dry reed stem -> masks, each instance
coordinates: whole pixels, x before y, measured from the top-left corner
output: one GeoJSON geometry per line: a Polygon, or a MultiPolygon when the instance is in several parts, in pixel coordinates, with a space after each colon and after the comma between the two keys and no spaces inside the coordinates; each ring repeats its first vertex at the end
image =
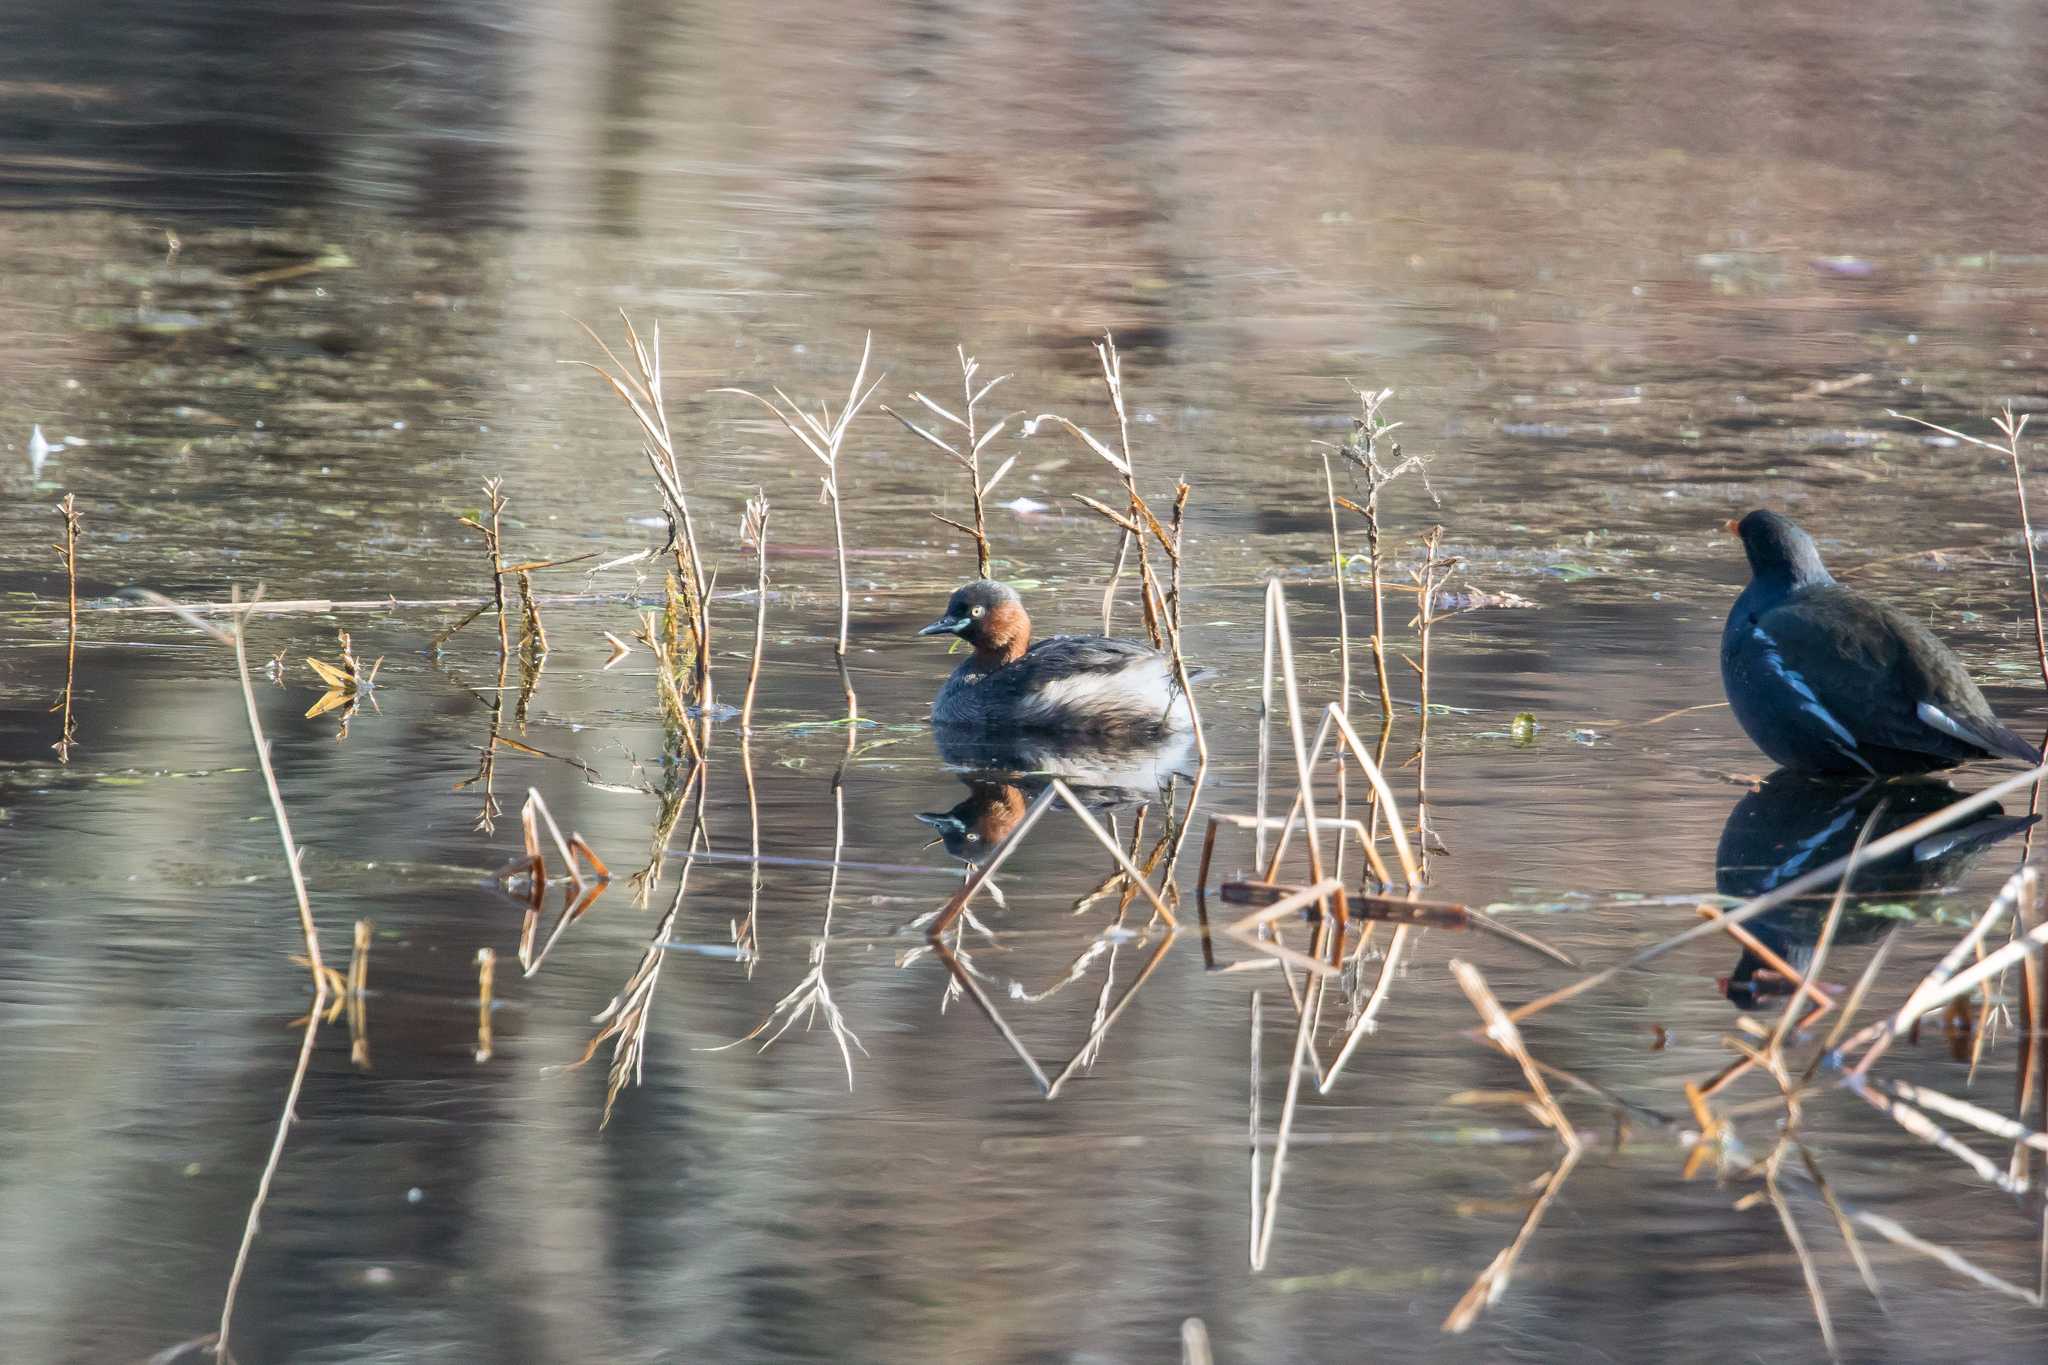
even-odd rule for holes
{"type": "Polygon", "coordinates": [[[1798,1261],[1827,1353],[1831,1359],[1840,1360],[1840,1353],[1824,1291],[1811,1254],[1777,1182],[1775,1163],[1765,1173],[1766,1192],[1798,1261]]]}
{"type": "Polygon", "coordinates": [[[760,956],[758,933],[758,914],[763,880],[761,854],[761,826],[758,798],[748,733],[743,726],[741,734],[741,763],[748,801],[750,851],[749,866],[749,903],[745,921],[734,921],[730,927],[734,947],[744,963],[746,975],[750,981],[760,956]]]}
{"type": "Polygon", "coordinates": [[[1548,1177],[1536,1201],[1512,1242],[1486,1267],[1444,1321],[1443,1331],[1460,1334],[1469,1328],[1484,1308],[1497,1302],[1506,1291],[1517,1260],[1583,1153],[1584,1144],[1550,1091],[1510,1016],[1500,1005],[1476,967],[1455,958],[1449,964],[1458,983],[1485,1022],[1488,1040],[1517,1062],[1536,1101],[1537,1117],[1555,1133],[1564,1149],[1562,1161],[1548,1177]]]}
{"type": "Polygon", "coordinates": [[[478,968],[479,985],[477,1031],[477,1042],[474,1054],[475,1062],[484,1063],[493,1056],[493,1030],[492,1019],[496,955],[493,949],[487,946],[478,949],[475,958],[478,968]]]}
{"type": "Polygon", "coordinates": [[[773,1027],[758,1050],[764,1051],[782,1037],[801,1016],[806,1022],[806,1032],[822,1016],[842,1055],[850,1093],[855,1081],[851,1049],[867,1050],[846,1023],[831,991],[826,969],[844,842],[845,821],[843,779],[835,777],[833,787],[835,802],[834,854],[822,926],[809,955],[809,967],[804,977],[773,1005],[767,1017],[748,1033],[730,1043],[697,1050],[714,1052],[728,1050],[761,1036],[773,1027]]]}
{"type": "Polygon", "coordinates": [[[1844,1079],[1843,1086],[1889,1117],[1908,1133],[1956,1158],[1987,1182],[2011,1194],[2024,1193],[2026,1183],[2015,1179],[1979,1153],[1964,1144],[1914,1106],[1881,1091],[1863,1078],[1853,1074],[1844,1079]]]}
{"type": "Polygon", "coordinates": [[[1794,1141],[1795,1146],[1809,1175],[1822,1197],[1866,1288],[1881,1311],[1888,1311],[1877,1277],[1852,1222],[1812,1154],[1803,1143],[1794,1141]]]}
{"type": "MultiPolygon", "coordinates": [[[[1391,885],[1392,879],[1384,862],[1368,841],[1366,825],[1355,817],[1319,817],[1320,826],[1330,831],[1357,835],[1365,852],[1369,870],[1381,885],[1391,885]]],[[[1266,829],[1281,829],[1291,840],[1291,831],[1299,819],[1298,808],[1288,818],[1249,816],[1228,812],[1211,812],[1208,817],[1211,830],[1220,825],[1253,830],[1262,835],[1266,829]]],[[[1212,852],[1213,838],[1205,841],[1203,868],[1208,867],[1212,852]]],[[[1311,761],[1320,760],[1326,743],[1311,745],[1311,761]]],[[[1318,738],[1326,741],[1331,723],[1326,715],[1318,738]]],[[[1267,866],[1266,871],[1277,871],[1277,864],[1267,866]]]]}
{"type": "Polygon", "coordinates": [[[641,451],[656,479],[671,526],[679,574],[687,585],[691,632],[696,651],[696,690],[707,711],[713,698],[710,667],[711,629],[708,612],[711,582],[698,545],[682,479],[681,459],[665,406],[659,321],[651,330],[651,346],[643,342],[628,313],[619,310],[633,364],[630,370],[593,329],[578,320],[577,324],[602,352],[611,369],[585,361],[570,362],[597,373],[627,406],[645,438],[641,451]]]}
{"type": "Polygon", "coordinates": [[[1353,1053],[1366,1035],[1376,1032],[1378,1015],[1390,993],[1394,975],[1400,964],[1408,942],[1410,925],[1401,924],[1396,926],[1381,963],[1381,968],[1367,1002],[1350,1025],[1339,1050],[1319,1081],[1318,1093],[1328,1095],[1343,1072],[1353,1053]]]}
{"type": "Polygon", "coordinates": [[[1320,905],[1343,890],[1342,880],[1332,877],[1297,889],[1223,927],[1222,932],[1248,947],[1320,976],[1335,976],[1342,970],[1337,965],[1316,959],[1273,938],[1259,937],[1258,931],[1278,921],[1298,915],[1310,905],[1320,905]]]}
{"type": "Polygon", "coordinates": [[[1558,1193],[1571,1176],[1583,1153],[1581,1149],[1574,1148],[1567,1151],[1557,1167],[1548,1173],[1536,1200],[1513,1239],[1482,1272],[1444,1321],[1442,1331],[1460,1335],[1469,1329],[1483,1311],[1503,1297],[1520,1255],[1539,1227],[1558,1193]]]}
{"type": "Polygon", "coordinates": [[[351,1041],[351,1063],[360,1069],[367,1070],[370,1066],[367,1036],[367,1007],[366,992],[367,974],[372,943],[373,922],[367,919],[358,919],[354,925],[353,948],[343,993],[346,1004],[351,1041]]]}
{"type": "Polygon", "coordinates": [[[671,937],[687,896],[689,875],[707,839],[703,818],[709,768],[701,764],[694,766],[682,791],[678,810],[688,806],[692,793],[697,797],[691,837],[670,905],[656,926],[638,964],[619,993],[591,1021],[603,1025],[578,1059],[559,1069],[577,1070],[591,1060],[607,1039],[614,1040],[599,1130],[608,1126],[618,1096],[629,1079],[638,1086],[644,1079],[645,1046],[652,1008],[666,956],[664,945],[671,937]]]}
{"type": "Polygon", "coordinates": [[[1783,1046],[1797,1018],[1802,1027],[1833,1006],[1818,985],[1845,908],[1858,859],[1873,829],[1890,804],[1888,797],[1879,801],[1865,821],[1848,855],[1848,864],[1837,884],[1812,957],[1806,971],[1799,979],[1764,1050],[1774,1060],[1773,1072],[1787,1088],[1788,1106],[1796,1104],[1797,1089],[1783,1073],[1783,1046]],[[1812,998],[1815,1011],[1799,1019],[1798,1006],[1802,997],[1812,998]]]}
{"type": "Polygon", "coordinates": [[[1398,805],[1384,776],[1381,765],[1366,753],[1363,742],[1344,714],[1333,710],[1330,715],[1339,735],[1373,786],[1387,818],[1388,828],[1408,885],[1412,888],[1419,888],[1425,880],[1425,872],[1408,843],[1402,823],[1398,816],[1398,805]]]}
{"type": "Polygon", "coordinates": [[[835,418],[821,401],[819,417],[813,417],[778,388],[773,390],[781,406],[747,390],[733,387],[717,388],[710,392],[745,396],[769,410],[825,468],[820,486],[832,510],[839,593],[839,629],[835,652],[848,709],[849,731],[858,719],[858,703],[847,663],[850,605],[850,591],[838,464],[849,425],[887,377],[882,375],[863,389],[871,353],[872,333],[866,335],[861,360],[845,403],[835,418]]]}
{"type": "Polygon", "coordinates": [[[1832,1054],[1878,978],[1900,933],[1896,926],[1882,940],[1843,1005],[1821,1046],[1807,1067],[1803,1080],[1810,1081],[1824,1061],[1832,1054]]]}
{"type": "Polygon", "coordinates": [[[965,417],[957,415],[918,391],[908,396],[941,421],[964,432],[964,450],[885,405],[879,409],[895,418],[907,429],[954,460],[968,475],[974,523],[969,527],[933,512],[933,518],[973,536],[977,549],[977,577],[985,579],[992,577],[990,544],[986,530],[985,499],[1016,462],[1015,455],[1005,462],[985,481],[981,478],[979,462],[982,451],[1009,424],[1007,416],[984,431],[979,428],[978,405],[992,390],[1012,376],[1004,374],[977,387],[978,361],[965,355],[964,344],[955,347],[961,366],[965,417]]]}
{"type": "MultiPolygon", "coordinates": [[[[177,614],[195,629],[233,648],[249,726],[295,894],[314,997],[306,1022],[301,1048],[269,1154],[250,1207],[224,1299],[215,1349],[218,1358],[231,1359],[228,1347],[233,1310],[258,1227],[260,1215],[280,1162],[309,1065],[323,1010],[328,1005],[331,973],[320,954],[317,929],[301,870],[301,851],[297,848],[271,761],[269,742],[264,737],[247,659],[245,630],[246,610],[238,587],[231,594],[231,628],[225,631],[162,595],[149,592],[142,594],[151,602],[177,614]]],[[[260,586],[249,604],[261,598],[260,586]]]]}
{"type": "MultiPolygon", "coordinates": [[[[1110,634],[1114,598],[1133,544],[1137,547],[1142,579],[1149,581],[1149,565],[1143,534],[1134,527],[1141,515],[1142,500],[1137,489],[1134,460],[1129,437],[1128,415],[1121,380],[1121,362],[1111,333],[1105,329],[1104,339],[1095,346],[1105,385],[1118,425],[1120,454],[1110,450],[1108,446],[1068,418],[1055,414],[1041,414],[1029,423],[1026,432],[1047,421],[1059,423],[1115,469],[1130,500],[1129,517],[1133,524],[1122,527],[1112,574],[1103,597],[1102,633],[1110,634]]],[[[1140,599],[1148,634],[1156,648],[1165,643],[1155,616],[1153,600],[1149,594],[1140,599]]]]}
{"type": "Polygon", "coordinates": [[[52,745],[62,765],[68,765],[69,755],[75,743],[76,726],[73,709],[78,633],[77,550],[81,524],[73,493],[67,493],[57,508],[65,526],[63,543],[52,546],[64,568],[67,582],[67,642],[65,686],[61,701],[50,710],[62,712],[59,740],[52,745]]]}
{"type": "MultiPolygon", "coordinates": [[[[1513,1009],[1509,1014],[1517,1023],[1597,987],[1643,964],[1719,930],[1724,922],[1740,924],[1830,882],[1848,867],[1847,857],[1831,861],[1742,904],[1717,921],[1700,923],[1580,980],[1513,1009]]],[[[2048,777],[2048,763],[1953,803],[1871,842],[1862,855],[1872,861],[1883,858],[1998,802],[2001,797],[2048,777]]]]}
{"type": "Polygon", "coordinates": [[[501,739],[505,685],[510,657],[501,653],[499,657],[498,674],[488,702],[491,717],[486,744],[481,747],[477,772],[471,777],[454,785],[451,791],[461,791],[471,786],[480,786],[483,795],[478,815],[473,827],[476,832],[494,833],[497,818],[502,812],[494,791],[496,755],[501,739]]]}
{"type": "Polygon", "coordinates": [[[1896,1098],[1971,1125],[1992,1135],[2048,1154],[2048,1135],[1988,1109],[1902,1080],[1874,1082],[1896,1098]]]}
{"type": "MultiPolygon", "coordinates": [[[[488,477],[482,484],[487,496],[487,508],[481,517],[460,517],[460,521],[480,534],[490,563],[491,601],[496,616],[500,656],[508,656],[511,651],[507,618],[501,532],[501,515],[507,501],[502,491],[502,480],[488,477]]],[[[475,612],[461,624],[475,618],[475,612]]],[[[452,635],[459,625],[446,633],[452,635]]]]}
{"type": "MultiPolygon", "coordinates": [[[[1310,880],[1319,883],[1325,880],[1325,869],[1314,799],[1313,771],[1303,733],[1300,692],[1295,667],[1292,636],[1284,590],[1278,579],[1269,579],[1266,597],[1266,629],[1277,634],[1284,689],[1288,704],[1289,737],[1294,754],[1310,867],[1310,880]]],[[[1341,885],[1327,904],[1318,903],[1325,917],[1334,913],[1341,923],[1345,915],[1345,900],[1341,885]]]]}
{"type": "Polygon", "coordinates": [[[1140,988],[1145,984],[1178,936],[1179,924],[1169,904],[1119,844],[1063,781],[1054,777],[1026,809],[1019,821],[986,861],[975,869],[927,924],[927,941],[935,955],[944,961],[958,986],[977,1006],[1037,1082],[1045,1099],[1054,1099],[1065,1082],[1099,1051],[1101,1042],[1140,988]],[[1058,1073],[1050,1077],[945,940],[944,934],[969,911],[971,900],[991,883],[998,871],[1055,801],[1065,804],[1095,840],[1110,852],[1132,888],[1150,904],[1154,917],[1166,927],[1158,946],[1111,1007],[1099,1011],[1089,1032],[1058,1073]]]}
{"type": "Polygon", "coordinates": [[[1440,557],[1442,526],[1434,526],[1425,537],[1426,561],[1417,578],[1420,594],[1418,613],[1410,625],[1418,629],[1419,720],[1416,753],[1417,782],[1416,841],[1421,851],[1422,867],[1425,877],[1430,846],[1430,832],[1428,826],[1428,768],[1427,763],[1431,698],[1431,646],[1434,626],[1439,618],[1435,606],[1438,591],[1461,561],[1455,557],[1447,560],[1440,557]]]}
{"type": "Polygon", "coordinates": [[[1963,960],[1979,948],[1989,930],[2021,904],[2035,901],[2038,875],[2031,867],[2022,867],[2009,878],[1987,909],[1942,960],[1914,988],[1907,1000],[1889,1020],[1867,1029],[1849,1044],[1869,1043],[1850,1074],[1862,1078],[1902,1031],[1921,1017],[1995,974],[2023,953],[2014,951],[2030,941],[2031,936],[2019,938],[1992,955],[2002,960],[2000,968],[1986,971],[1987,958],[1980,957],[1976,965],[1957,975],[1963,960]]]}
{"type": "Polygon", "coordinates": [[[1262,1058],[1263,994],[1256,990],[1251,993],[1250,1014],[1249,1110],[1250,1222],[1248,1239],[1249,1255],[1256,1256],[1260,1241],[1262,1180],[1261,1175],[1262,1153],[1261,1139],[1262,1119],[1262,1058]]]}
{"type": "Polygon", "coordinates": [[[2036,632],[2037,656],[2044,684],[2048,684],[2048,626],[2044,626],[2043,605],[2034,539],[2029,516],[2019,441],[2031,414],[2016,415],[2009,401],[1993,421],[2005,441],[2004,446],[1889,409],[1887,415],[1912,422],[1951,437],[2006,456],[2012,472],[2027,561],[2030,593],[2036,632]]]}
{"type": "Polygon", "coordinates": [[[742,544],[754,547],[757,558],[756,595],[756,616],[753,643],[741,714],[742,738],[751,733],[751,721],[764,648],[768,577],[768,523],[770,507],[764,492],[757,489],[757,495],[746,502],[742,528],[742,544]]]}
{"type": "Polygon", "coordinates": [[[526,979],[535,975],[568,926],[583,917],[608,887],[612,877],[606,864],[579,833],[573,831],[566,839],[537,789],[531,787],[521,812],[522,829],[531,880],[530,905],[520,942],[519,959],[526,979]],[[563,863],[563,907],[546,940],[537,953],[532,952],[533,931],[549,885],[547,866],[538,838],[538,824],[544,820],[563,863]],[[578,854],[591,865],[591,878],[586,880],[578,854]]]}
{"type": "MultiPolygon", "coordinates": [[[[1261,1272],[1267,1263],[1276,1223],[1286,1160],[1298,1105],[1305,1058],[1313,1057],[1312,1034],[1326,977],[1312,974],[1305,979],[1304,998],[1298,1008],[1294,1045],[1290,1060],[1280,1120],[1276,1130],[1271,1171],[1267,1181],[1257,1234],[1250,1251],[1251,1269],[1261,1272]]],[[[1327,914],[1317,921],[1312,947],[1319,951],[1328,935],[1331,921],[1327,914]]]]}
{"type": "Polygon", "coordinates": [[[1919,1238],[1891,1219],[1866,1211],[1856,1214],[1856,1220],[1896,1244],[1935,1260],[1955,1272],[1986,1288],[2002,1293],[2038,1308],[2043,1306],[2044,1296],[2029,1291],[1984,1270],[1952,1250],[1919,1238]]]}
{"type": "Polygon", "coordinates": [[[1140,547],[1139,565],[1141,593],[1148,629],[1156,644],[1163,642],[1168,652],[1178,692],[1187,701],[1193,735],[1201,764],[1208,763],[1206,737],[1184,657],[1181,630],[1181,538],[1190,486],[1183,482],[1177,484],[1171,531],[1161,526],[1133,487],[1129,494],[1139,514],[1125,515],[1087,495],[1073,494],[1074,499],[1125,531],[1140,547]],[[1162,592],[1144,548],[1148,529],[1168,556],[1171,574],[1168,589],[1162,592]]]}
{"type": "Polygon", "coordinates": [[[1393,394],[1392,388],[1370,392],[1353,388],[1361,403],[1361,415],[1353,420],[1353,436],[1338,449],[1347,461],[1366,473],[1368,491],[1363,505],[1339,496],[1335,502],[1365,517],[1368,536],[1368,560],[1373,602],[1373,651],[1377,684],[1384,723],[1390,724],[1394,713],[1387,671],[1380,497],[1385,488],[1406,471],[1424,469],[1421,457],[1403,457],[1398,444],[1387,442],[1392,448],[1391,467],[1380,459],[1380,445],[1402,423],[1385,421],[1381,408],[1393,394]]]}

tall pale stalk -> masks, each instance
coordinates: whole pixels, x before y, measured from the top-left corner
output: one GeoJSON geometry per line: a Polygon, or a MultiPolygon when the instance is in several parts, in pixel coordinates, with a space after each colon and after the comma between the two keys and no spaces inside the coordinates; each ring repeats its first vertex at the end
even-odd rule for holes
{"type": "Polygon", "coordinates": [[[859,717],[857,698],[847,664],[850,610],[850,592],[839,468],[845,438],[852,421],[884,381],[878,376],[871,385],[865,380],[872,349],[872,333],[865,338],[861,360],[844,406],[835,418],[821,401],[816,418],[803,409],[778,387],[772,389],[780,405],[741,387],[721,387],[711,392],[748,397],[771,412],[824,467],[821,486],[832,512],[839,593],[839,625],[835,653],[848,710],[849,729],[859,717]]]}

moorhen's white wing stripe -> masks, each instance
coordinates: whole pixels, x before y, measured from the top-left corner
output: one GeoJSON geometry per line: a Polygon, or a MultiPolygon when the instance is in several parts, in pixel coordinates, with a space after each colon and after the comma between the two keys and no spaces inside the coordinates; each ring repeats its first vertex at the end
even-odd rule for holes
{"type": "Polygon", "coordinates": [[[1813,716],[1829,729],[1839,742],[1837,746],[1845,755],[1865,771],[1875,775],[1875,770],[1859,753],[1856,738],[1819,701],[1813,690],[1801,674],[1786,664],[1776,642],[1759,626],[1752,626],[1751,635],[1762,647],[1764,664],[1793,690],[1801,698],[1800,709],[1813,716]]]}
{"type": "Polygon", "coordinates": [[[1797,852],[1773,869],[1770,874],[1769,885],[1776,886],[1802,872],[1809,861],[1824,848],[1828,841],[1848,827],[1858,813],[1854,805],[1849,805],[1827,826],[1796,846],[1797,852]]]}
{"type": "Polygon", "coordinates": [[[1917,705],[1916,714],[1923,722],[1932,728],[1974,748],[1981,750],[1985,747],[1982,739],[1968,731],[1938,707],[1924,701],[1917,705]]]}

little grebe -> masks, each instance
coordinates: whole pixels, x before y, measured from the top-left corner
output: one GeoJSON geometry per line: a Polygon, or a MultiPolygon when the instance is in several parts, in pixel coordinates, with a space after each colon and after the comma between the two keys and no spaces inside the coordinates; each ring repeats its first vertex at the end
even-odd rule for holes
{"type": "Polygon", "coordinates": [[[1015,590],[993,580],[976,580],[953,592],[943,617],[922,629],[920,635],[956,634],[973,652],[951,674],[934,700],[933,721],[941,726],[1099,733],[1136,733],[1187,729],[1191,715],[1168,654],[1143,644],[1097,636],[1054,636],[1033,644],[1029,619],[1015,590]]]}

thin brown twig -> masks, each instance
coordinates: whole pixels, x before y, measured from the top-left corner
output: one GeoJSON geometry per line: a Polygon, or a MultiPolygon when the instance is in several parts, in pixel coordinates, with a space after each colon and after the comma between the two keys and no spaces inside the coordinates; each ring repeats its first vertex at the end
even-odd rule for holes
{"type": "Polygon", "coordinates": [[[2027,560],[2029,584],[2036,633],[2037,655],[2044,684],[2048,684],[2048,625],[2044,625],[2044,612],[2034,538],[2030,522],[2019,442],[2031,414],[2016,414],[2008,402],[1993,420],[2006,442],[2003,446],[1915,417],[1889,410],[1887,415],[1912,422],[1962,441],[2005,455],[2011,467],[2027,560]]]}
{"type": "Polygon", "coordinates": [[[742,543],[754,547],[757,558],[756,595],[756,617],[753,644],[741,715],[741,730],[743,737],[751,732],[751,721],[765,642],[768,576],[768,530],[769,504],[763,491],[757,490],[757,495],[746,503],[742,529],[742,543]]]}
{"type": "Polygon", "coordinates": [[[78,633],[77,548],[81,525],[73,494],[67,493],[56,509],[64,522],[64,541],[54,547],[64,568],[67,581],[67,612],[68,620],[65,685],[61,701],[50,709],[61,710],[60,737],[52,746],[61,764],[68,765],[69,755],[75,743],[76,729],[73,709],[78,633]]]}
{"type": "Polygon", "coordinates": [[[932,512],[933,518],[973,536],[977,551],[977,577],[990,578],[992,559],[985,512],[985,499],[1015,463],[1015,456],[1005,462],[985,481],[981,478],[979,460],[983,451],[1008,424],[1008,416],[985,430],[980,428],[977,409],[981,401],[1011,375],[1001,375],[978,386],[979,361],[965,354],[964,345],[955,346],[962,370],[963,416],[957,415],[920,392],[912,392],[909,398],[942,422],[963,432],[963,449],[883,404],[880,410],[894,417],[907,429],[954,460],[968,475],[974,523],[971,527],[932,512]]]}
{"type": "MultiPolygon", "coordinates": [[[[247,659],[245,631],[246,610],[238,588],[231,594],[231,629],[224,630],[158,593],[143,593],[150,602],[171,610],[204,634],[233,648],[249,726],[296,898],[313,996],[300,1050],[268,1158],[259,1179],[224,1298],[215,1351],[220,1359],[229,1359],[228,1343],[234,1305],[258,1228],[260,1215],[281,1159],[308,1067],[321,1018],[329,1000],[330,974],[320,953],[317,929],[300,866],[301,860],[271,761],[270,744],[264,736],[247,659]]],[[[262,597],[260,587],[248,605],[262,597]]]]}

